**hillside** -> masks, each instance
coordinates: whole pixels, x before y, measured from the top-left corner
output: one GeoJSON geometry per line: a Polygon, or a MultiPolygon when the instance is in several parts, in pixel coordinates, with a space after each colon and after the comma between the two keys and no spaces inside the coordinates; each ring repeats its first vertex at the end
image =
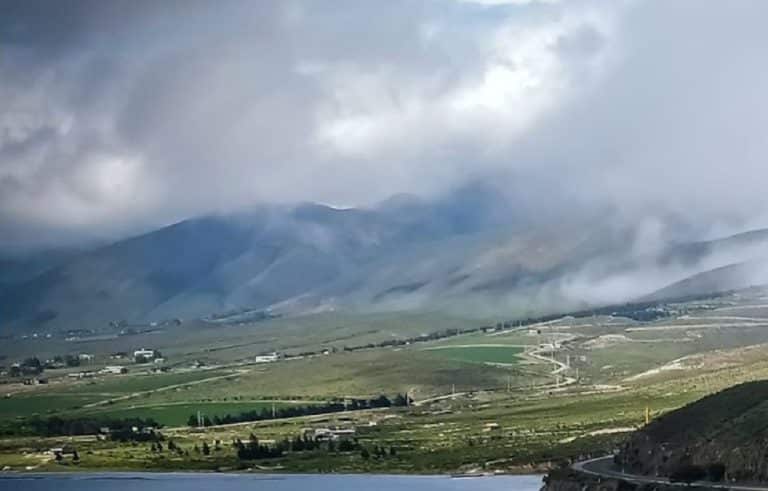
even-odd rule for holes
{"type": "Polygon", "coordinates": [[[768,380],[745,383],[706,397],[685,407],[662,416],[634,434],[622,450],[619,458],[632,473],[651,475],[668,475],[686,465],[706,466],[717,463],[724,464],[728,476],[740,481],[768,481],[768,462],[765,457],[766,445],[768,441],[768,380]]]}
{"type": "Polygon", "coordinates": [[[768,271],[766,261],[751,261],[728,265],[701,272],[665,287],[642,299],[646,301],[661,300],[667,298],[687,297],[743,288],[745,287],[764,283],[766,278],[765,272],[768,271]]]}
{"type": "Polygon", "coordinates": [[[178,317],[193,318],[244,310],[286,315],[335,310],[366,312],[438,310],[472,316],[501,315],[522,317],[587,308],[649,298],[656,300],[746,287],[764,281],[756,267],[731,266],[734,262],[751,260],[768,246],[768,231],[756,231],[709,242],[671,243],[646,250],[637,231],[628,226],[595,225],[590,220],[555,225],[526,216],[492,190],[470,187],[438,200],[428,201],[400,195],[371,208],[343,209],[308,203],[293,207],[259,207],[238,213],[192,219],[92,250],[69,255],[56,261],[30,260],[26,263],[9,262],[0,275],[1,323],[12,328],[45,328],[100,327],[111,321],[146,322],[178,317]]]}
{"type": "Polygon", "coordinates": [[[662,262],[675,261],[688,261],[698,266],[696,273],[668,285],[642,298],[641,301],[649,301],[706,294],[722,291],[738,289],[768,282],[768,256],[766,252],[768,241],[768,230],[756,230],[717,240],[681,245],[670,249],[669,253],[662,258],[662,262]]]}

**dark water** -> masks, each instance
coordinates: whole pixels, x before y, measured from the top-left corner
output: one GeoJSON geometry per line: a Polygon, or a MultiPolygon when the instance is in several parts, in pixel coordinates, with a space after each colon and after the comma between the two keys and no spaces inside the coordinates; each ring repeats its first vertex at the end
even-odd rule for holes
{"type": "Polygon", "coordinates": [[[65,491],[177,491],[219,490],[224,491],[257,490],[278,491],[415,491],[538,491],[541,486],[541,476],[505,476],[472,478],[397,476],[329,475],[238,475],[216,474],[158,474],[136,473],[105,473],[101,474],[7,475],[0,477],[0,490],[65,491]]]}

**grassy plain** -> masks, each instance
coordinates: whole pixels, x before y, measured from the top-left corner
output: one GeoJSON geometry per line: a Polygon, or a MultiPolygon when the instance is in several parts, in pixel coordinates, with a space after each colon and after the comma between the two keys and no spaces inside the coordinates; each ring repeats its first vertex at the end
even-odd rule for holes
{"type": "Polygon", "coordinates": [[[440,356],[452,360],[463,361],[473,363],[502,364],[507,365],[514,365],[520,361],[519,355],[524,351],[522,347],[510,346],[487,345],[469,345],[448,346],[423,350],[428,354],[440,356]]]}
{"type": "Polygon", "coordinates": [[[175,371],[168,374],[143,374],[139,366],[127,376],[102,376],[86,382],[53,377],[47,386],[28,387],[10,383],[2,389],[11,396],[0,400],[0,423],[51,412],[68,416],[153,417],[165,425],[161,432],[183,449],[181,453],[153,452],[148,445],[101,441],[92,436],[0,439],[0,466],[41,470],[75,468],[73,462],[55,463],[44,450],[67,442],[77,446],[82,459],[77,468],[166,469],[245,469],[300,472],[448,472],[478,470],[530,472],[585,454],[612,450],[630,430],[642,424],[646,406],[654,417],[740,381],[768,377],[768,320],[767,310],[749,307],[765,301],[758,297],[724,297],[713,301],[669,306],[671,316],[647,323],[609,316],[562,319],[542,325],[472,333],[405,345],[346,351],[347,347],[479,325],[474,321],[448,320],[435,316],[373,316],[354,322],[351,316],[324,315],[314,319],[272,321],[259,326],[194,327],[189,338],[166,348],[162,335],[153,335],[175,371]],[[199,410],[213,416],[278,405],[304,405],[335,398],[389,396],[407,391],[415,401],[413,407],[360,411],[207,428],[203,431],[183,427],[189,415],[199,410]],[[299,436],[304,428],[353,427],[358,447],[352,451],[292,451],[279,458],[240,462],[231,443],[235,438],[246,440],[252,433],[264,442],[299,436]],[[252,356],[273,349],[292,355],[311,351],[316,354],[257,365],[252,356]],[[209,369],[190,369],[192,359],[208,362],[209,369]],[[209,456],[196,452],[205,441],[213,449],[209,456]],[[737,311],[742,319],[728,319],[737,311]]]}

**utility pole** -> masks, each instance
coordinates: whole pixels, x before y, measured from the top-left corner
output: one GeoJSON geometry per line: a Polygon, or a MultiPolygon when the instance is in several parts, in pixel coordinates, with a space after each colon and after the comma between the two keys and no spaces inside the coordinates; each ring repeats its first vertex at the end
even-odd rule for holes
{"type": "Polygon", "coordinates": [[[550,349],[551,359],[553,364],[556,365],[555,360],[555,342],[553,337],[550,337],[550,349]]]}

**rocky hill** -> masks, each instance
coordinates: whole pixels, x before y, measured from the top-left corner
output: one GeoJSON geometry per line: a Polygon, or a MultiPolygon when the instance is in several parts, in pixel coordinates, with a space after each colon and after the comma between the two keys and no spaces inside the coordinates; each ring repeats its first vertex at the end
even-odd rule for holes
{"type": "Polygon", "coordinates": [[[680,409],[661,416],[634,434],[626,444],[618,457],[628,471],[636,474],[669,476],[693,465],[705,469],[718,465],[723,465],[727,478],[743,482],[768,481],[768,381],[757,381],[739,385],[709,396],[680,409]]]}

